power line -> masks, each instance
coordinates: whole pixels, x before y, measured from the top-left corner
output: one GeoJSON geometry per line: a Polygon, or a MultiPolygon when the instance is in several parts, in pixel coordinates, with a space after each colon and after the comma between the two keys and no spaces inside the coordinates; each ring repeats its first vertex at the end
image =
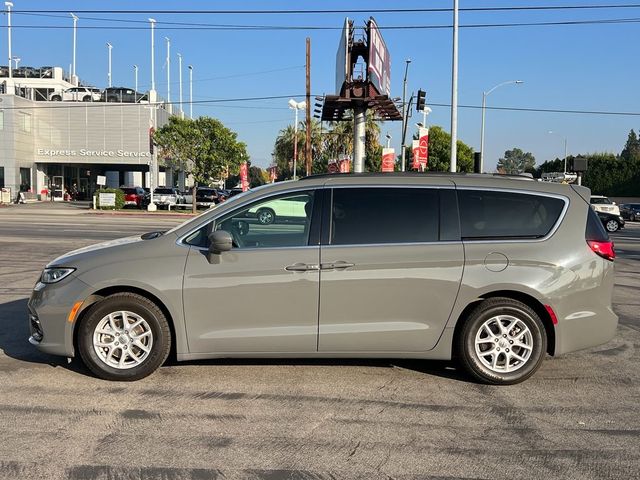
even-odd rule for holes
{"type": "MultiPolygon", "coordinates": [[[[74,14],[109,14],[113,15],[148,14],[161,15],[159,14],[176,15],[192,14],[197,15],[206,14],[225,15],[229,14],[236,15],[300,15],[380,13],[418,13],[451,12],[452,8],[447,7],[433,8],[387,8],[359,9],[313,9],[251,10],[221,10],[209,9],[187,10],[165,10],[157,9],[135,10],[74,10],[74,14]]],[[[636,3],[620,4],[562,5],[530,5],[495,7],[467,7],[459,8],[460,11],[475,12],[520,11],[572,10],[626,9],[633,8],[640,8],[640,4],[636,3]]],[[[52,9],[40,10],[14,10],[15,13],[63,14],[68,15],[68,10],[52,9]]]]}
{"type": "MultiPolygon", "coordinates": [[[[471,24],[460,24],[459,28],[489,28],[512,27],[559,26],[585,25],[630,24],[640,23],[640,17],[633,17],[629,18],[618,18],[606,19],[529,22],[495,23],[471,24]]],[[[303,31],[308,30],[323,31],[333,31],[342,30],[343,27],[310,25],[303,26],[291,25],[222,25],[198,26],[194,24],[188,30],[215,31],[303,31]]],[[[434,24],[430,25],[378,25],[379,30],[413,30],[436,29],[447,29],[452,28],[452,24],[434,24]]],[[[78,24],[77,29],[98,30],[147,30],[149,26],[120,26],[98,25],[90,26],[78,24]]],[[[12,29],[37,29],[66,30],[75,28],[71,25],[12,25],[12,29]]],[[[182,27],[163,27],[157,22],[155,29],[169,31],[176,30],[186,30],[182,27]]],[[[4,24],[0,28],[4,29],[9,28],[4,24]]]]}
{"type": "MultiPolygon", "coordinates": [[[[595,110],[587,110],[522,107],[485,106],[486,110],[546,113],[577,114],[616,116],[640,116],[640,112],[595,110]]],[[[87,108],[108,106],[121,107],[147,105],[157,105],[155,104],[125,103],[111,103],[97,102],[93,103],[77,102],[73,102],[73,105],[61,105],[56,102],[47,102],[46,106],[6,107],[0,107],[0,110],[24,110],[40,108],[52,109],[59,108],[79,108],[83,107],[87,108]]],[[[203,105],[225,103],[248,102],[278,99],[302,97],[305,94],[290,94],[288,95],[279,95],[255,97],[241,97],[222,99],[200,100],[177,102],[170,102],[175,105],[187,105],[190,103],[203,105]]],[[[428,106],[437,107],[452,107],[447,103],[436,103],[430,102],[428,106]]],[[[483,108],[479,105],[458,105],[459,108],[478,109],[483,108]]]]}

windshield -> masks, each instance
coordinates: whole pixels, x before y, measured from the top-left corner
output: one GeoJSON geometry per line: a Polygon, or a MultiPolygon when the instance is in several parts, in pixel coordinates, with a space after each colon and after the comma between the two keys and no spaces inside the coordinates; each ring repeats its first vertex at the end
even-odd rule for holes
{"type": "Polygon", "coordinates": [[[600,198],[591,198],[591,203],[594,204],[612,204],[612,203],[608,198],[604,197],[600,198]]]}

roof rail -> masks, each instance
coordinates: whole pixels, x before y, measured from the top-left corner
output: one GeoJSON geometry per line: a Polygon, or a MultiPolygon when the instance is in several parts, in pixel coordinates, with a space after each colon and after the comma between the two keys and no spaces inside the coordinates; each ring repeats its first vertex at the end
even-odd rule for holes
{"type": "Polygon", "coordinates": [[[475,178],[482,178],[491,177],[506,178],[524,180],[534,180],[531,174],[527,173],[519,174],[485,173],[480,174],[478,173],[456,172],[434,172],[372,172],[350,173],[329,173],[315,174],[308,176],[302,177],[298,180],[316,179],[319,178],[338,178],[344,176],[355,177],[359,178],[364,177],[414,177],[418,176],[422,177],[431,176],[465,176],[475,178]]]}

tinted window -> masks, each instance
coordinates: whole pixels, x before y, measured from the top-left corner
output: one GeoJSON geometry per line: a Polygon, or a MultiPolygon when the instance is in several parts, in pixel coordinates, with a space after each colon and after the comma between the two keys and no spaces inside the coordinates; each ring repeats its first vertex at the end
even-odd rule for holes
{"type": "Polygon", "coordinates": [[[417,188],[338,188],[333,190],[333,196],[330,243],[334,245],[427,242],[437,241],[439,236],[439,198],[437,189],[417,188]]]}
{"type": "Polygon", "coordinates": [[[458,197],[460,213],[461,237],[468,239],[499,238],[538,238],[543,237],[549,233],[558,219],[564,205],[561,199],[532,194],[492,191],[458,190],[458,197]]]}
{"type": "Polygon", "coordinates": [[[601,222],[597,213],[591,208],[588,208],[588,215],[585,236],[586,240],[599,241],[599,242],[608,241],[609,237],[601,222]]]}

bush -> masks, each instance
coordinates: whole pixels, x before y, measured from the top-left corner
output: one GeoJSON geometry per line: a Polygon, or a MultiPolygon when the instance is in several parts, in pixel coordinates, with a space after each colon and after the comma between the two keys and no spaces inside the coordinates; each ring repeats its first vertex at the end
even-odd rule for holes
{"type": "Polygon", "coordinates": [[[124,197],[124,193],[121,189],[107,188],[103,188],[95,191],[96,198],[96,208],[104,210],[108,210],[123,209],[125,200],[124,197]],[[116,193],[115,203],[115,207],[111,206],[100,206],[100,193],[116,193]]]}

